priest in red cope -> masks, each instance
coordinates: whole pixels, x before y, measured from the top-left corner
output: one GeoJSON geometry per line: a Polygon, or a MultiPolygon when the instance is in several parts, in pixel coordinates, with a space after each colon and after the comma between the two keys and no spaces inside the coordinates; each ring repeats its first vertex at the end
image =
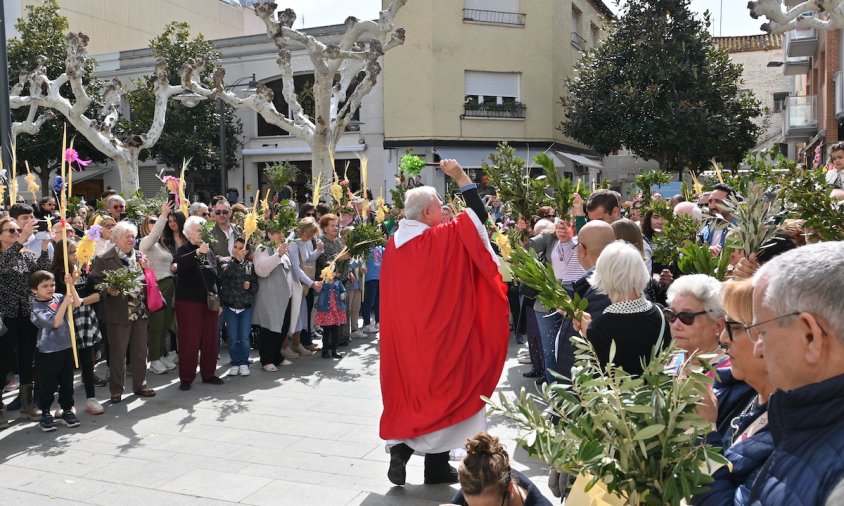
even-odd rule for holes
{"type": "Polygon", "coordinates": [[[390,448],[391,459],[387,477],[396,485],[404,485],[406,478],[405,466],[414,452],[425,455],[424,479],[426,484],[457,483],[457,472],[449,463],[449,451],[464,447],[466,439],[486,429],[485,410],[481,396],[491,396],[502,372],[507,350],[509,308],[506,293],[484,224],[489,217],[476,188],[456,160],[443,160],[439,167],[459,185],[468,208],[451,221],[441,224],[442,202],[432,187],[410,189],[405,196],[405,217],[384,251],[381,271],[380,374],[384,410],[380,422],[380,435],[390,448]]]}

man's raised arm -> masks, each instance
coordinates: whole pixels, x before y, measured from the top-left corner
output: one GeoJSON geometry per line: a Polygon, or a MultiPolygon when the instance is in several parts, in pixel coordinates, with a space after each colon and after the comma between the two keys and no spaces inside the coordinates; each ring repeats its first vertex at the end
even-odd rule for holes
{"type": "Polygon", "coordinates": [[[488,216],[487,210],[481,198],[477,189],[477,185],[473,183],[466,173],[457,161],[453,159],[445,159],[440,162],[440,166],[445,174],[451,177],[459,187],[468,207],[472,209],[478,217],[481,223],[486,223],[488,216]]]}

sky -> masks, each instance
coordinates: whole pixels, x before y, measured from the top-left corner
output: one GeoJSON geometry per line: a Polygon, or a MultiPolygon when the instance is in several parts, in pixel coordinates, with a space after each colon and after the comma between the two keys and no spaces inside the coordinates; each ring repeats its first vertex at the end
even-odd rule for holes
{"type": "MultiPolygon", "coordinates": [[[[280,8],[292,8],[297,14],[296,28],[307,27],[321,26],[342,23],[350,14],[362,19],[376,19],[382,0],[275,0],[280,8]]],[[[752,19],[747,8],[747,2],[743,0],[691,0],[691,6],[694,11],[701,13],[708,9],[712,14],[712,33],[716,36],[752,35],[762,33],[758,27],[765,21],[752,19]]],[[[618,11],[614,0],[604,0],[611,9],[618,11]]]]}

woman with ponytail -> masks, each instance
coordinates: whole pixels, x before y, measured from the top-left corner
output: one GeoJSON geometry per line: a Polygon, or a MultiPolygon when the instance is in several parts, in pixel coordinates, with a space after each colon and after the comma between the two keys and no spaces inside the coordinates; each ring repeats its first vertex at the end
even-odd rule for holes
{"type": "Polygon", "coordinates": [[[468,440],[465,446],[467,454],[459,466],[458,473],[461,489],[452,500],[453,504],[472,506],[551,506],[551,502],[543,496],[536,486],[524,475],[510,467],[508,454],[497,437],[481,432],[468,440]]]}

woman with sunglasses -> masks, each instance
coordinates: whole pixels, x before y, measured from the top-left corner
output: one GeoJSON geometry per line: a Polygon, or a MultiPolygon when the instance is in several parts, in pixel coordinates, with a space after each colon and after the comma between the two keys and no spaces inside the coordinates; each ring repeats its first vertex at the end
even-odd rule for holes
{"type": "MultiPolygon", "coordinates": [[[[3,280],[0,284],[0,313],[9,332],[0,339],[0,382],[5,386],[7,374],[13,367],[12,359],[17,355],[21,388],[21,413],[37,421],[40,417],[40,410],[35,409],[32,401],[33,385],[33,361],[38,330],[30,320],[31,305],[30,300],[29,280],[32,273],[38,270],[47,270],[51,267],[48,252],[48,241],[42,241],[41,255],[37,256],[23,247],[35,230],[36,220],[30,220],[21,227],[9,215],[0,219],[0,276],[3,280]]],[[[7,428],[9,424],[2,415],[2,402],[0,402],[0,429],[7,428]]]]}
{"type": "Polygon", "coordinates": [[[94,241],[95,243],[95,257],[101,256],[111,250],[114,246],[114,244],[111,240],[111,230],[116,226],[116,222],[111,216],[103,216],[99,223],[100,228],[99,235],[94,241]]]}
{"type": "Polygon", "coordinates": [[[720,468],[713,476],[714,480],[707,492],[692,498],[691,505],[748,504],[750,489],[760,470],[773,449],[773,442],[767,421],[767,410],[768,402],[775,388],[769,378],[764,359],[754,355],[754,347],[757,336],[747,327],[753,319],[752,303],[753,287],[750,280],[724,282],[721,292],[721,300],[726,313],[724,330],[720,336],[720,344],[730,358],[732,367],[721,371],[719,375],[725,381],[737,381],[747,383],[753,390],[749,399],[743,399],[735,405],[719,404],[719,413],[724,410],[730,418],[730,430],[723,439],[720,434],[710,440],[713,445],[723,447],[722,452],[732,465],[720,468]]]}
{"type": "Polygon", "coordinates": [[[167,226],[168,219],[172,211],[172,207],[170,201],[164,201],[161,207],[161,211],[158,217],[149,216],[144,220],[142,228],[144,235],[139,244],[140,251],[147,257],[150,267],[155,274],[158,286],[165,304],[163,308],[149,314],[148,347],[148,358],[150,362],[149,370],[155,374],[163,374],[176,368],[176,364],[169,359],[166,343],[166,339],[173,320],[174,310],[175,281],[172,267],[174,259],[173,255],[163,242],[163,233],[167,226]]]}
{"type": "Polygon", "coordinates": [[[701,274],[681,276],[670,286],[667,295],[669,308],[665,312],[675,344],[687,354],[698,353],[707,355],[717,374],[713,379],[712,395],[699,406],[699,411],[702,417],[716,424],[716,431],[724,437],[730,432],[731,413],[722,406],[736,406],[752,396],[750,387],[742,382],[732,381],[730,376],[721,373],[731,367],[730,357],[721,349],[719,338],[724,329],[725,313],[720,302],[721,283],[713,277],[701,274]]]}

